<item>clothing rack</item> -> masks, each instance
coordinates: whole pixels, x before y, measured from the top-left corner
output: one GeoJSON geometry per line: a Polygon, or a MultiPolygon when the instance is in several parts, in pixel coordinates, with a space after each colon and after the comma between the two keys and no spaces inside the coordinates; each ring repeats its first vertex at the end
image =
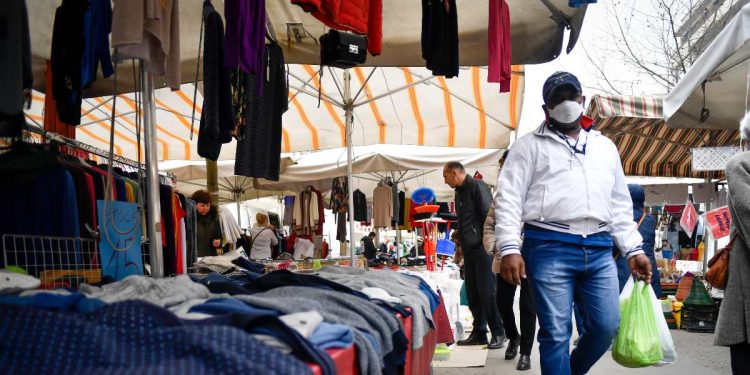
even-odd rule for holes
{"type": "MultiPolygon", "coordinates": [[[[35,125],[26,124],[24,131],[25,130],[42,136],[47,139],[67,145],[98,156],[108,160],[109,157],[109,152],[87,144],[76,140],[65,137],[55,133],[44,130],[35,125]]],[[[113,155],[113,161],[139,170],[146,170],[145,164],[139,164],[137,161],[117,155],[113,155]]],[[[168,178],[172,182],[176,182],[176,175],[170,172],[159,172],[160,176],[168,178]]]]}

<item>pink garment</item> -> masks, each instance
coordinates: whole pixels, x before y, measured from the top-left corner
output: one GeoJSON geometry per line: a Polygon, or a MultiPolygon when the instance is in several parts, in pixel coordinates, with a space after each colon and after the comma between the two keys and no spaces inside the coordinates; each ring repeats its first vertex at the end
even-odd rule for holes
{"type": "Polygon", "coordinates": [[[508,6],[505,0],[489,0],[488,48],[488,82],[495,82],[500,83],[500,92],[509,92],[511,79],[511,40],[510,19],[508,6]]]}

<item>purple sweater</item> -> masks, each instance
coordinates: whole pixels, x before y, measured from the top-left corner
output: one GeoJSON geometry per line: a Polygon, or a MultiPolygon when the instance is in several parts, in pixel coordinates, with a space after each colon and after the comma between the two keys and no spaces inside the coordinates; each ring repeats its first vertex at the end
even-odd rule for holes
{"type": "Polygon", "coordinates": [[[225,12],[226,24],[224,60],[225,68],[239,68],[244,72],[250,74],[257,74],[263,69],[262,59],[264,50],[266,10],[265,0],[244,1],[240,0],[225,0],[225,12]]]}

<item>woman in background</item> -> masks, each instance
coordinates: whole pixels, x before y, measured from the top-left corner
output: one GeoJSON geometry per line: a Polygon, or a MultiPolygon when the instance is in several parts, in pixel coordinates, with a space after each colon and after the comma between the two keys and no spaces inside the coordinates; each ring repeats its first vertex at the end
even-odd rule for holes
{"type": "Polygon", "coordinates": [[[250,258],[255,260],[271,258],[272,254],[271,246],[276,246],[278,243],[278,239],[274,230],[275,228],[269,222],[268,216],[265,214],[260,212],[256,214],[257,225],[251,230],[250,237],[252,245],[250,252],[250,258]]]}
{"type": "MultiPolygon", "coordinates": [[[[743,152],[736,155],[727,163],[726,172],[729,189],[728,206],[731,214],[733,231],[731,236],[737,236],[729,256],[728,279],[722,303],[720,309],[714,340],[715,345],[730,347],[731,367],[734,375],[747,374],[750,367],[750,312],[750,247],[747,241],[750,237],[750,152],[743,152]]],[[[743,145],[743,149],[750,137],[750,112],[740,121],[740,133],[743,145]]]]}

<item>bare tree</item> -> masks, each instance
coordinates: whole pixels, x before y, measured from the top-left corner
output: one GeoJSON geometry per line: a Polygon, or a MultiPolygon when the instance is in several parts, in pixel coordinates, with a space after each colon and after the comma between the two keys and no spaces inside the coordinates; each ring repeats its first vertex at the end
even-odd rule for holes
{"type": "Polygon", "coordinates": [[[598,89],[604,92],[630,95],[667,93],[679,80],[718,33],[737,11],[750,0],[625,0],[606,2],[607,22],[589,38],[582,43],[587,58],[595,68],[598,81],[598,89]]]}

